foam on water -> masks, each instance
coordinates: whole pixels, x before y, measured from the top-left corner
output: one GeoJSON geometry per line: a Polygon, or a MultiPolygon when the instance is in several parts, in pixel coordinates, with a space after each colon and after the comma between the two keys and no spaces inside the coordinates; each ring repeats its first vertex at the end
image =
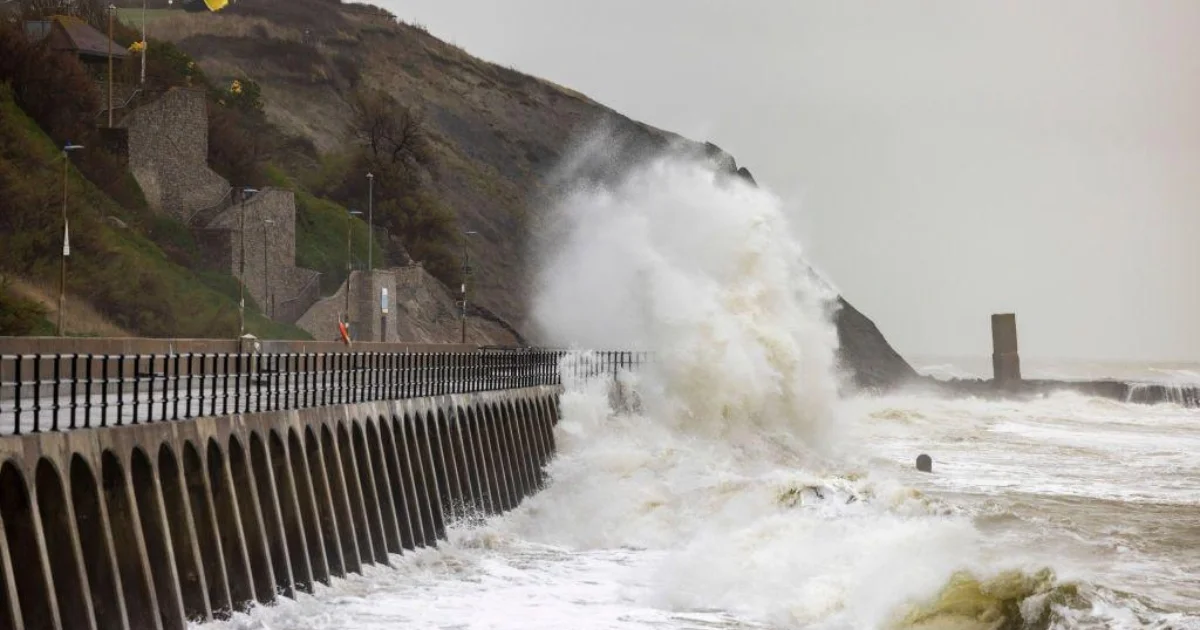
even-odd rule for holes
{"type": "MultiPolygon", "coordinates": [[[[1200,594],[1185,579],[1200,572],[1186,516],[1200,499],[1199,470],[1183,455],[1195,448],[1194,412],[1175,407],[1148,408],[1063,395],[1028,403],[903,397],[838,401],[833,359],[836,336],[829,318],[831,291],[807,269],[780,201],[767,192],[715,174],[704,164],[666,156],[610,186],[570,193],[557,210],[565,238],[545,254],[534,318],[555,343],[650,349],[656,359],[638,375],[623,375],[619,394],[604,380],[566,380],[548,487],[508,514],[452,530],[449,544],[394,559],[395,569],[374,569],[308,596],[219,624],[231,628],[949,628],[1200,628],[1200,594]],[[915,474],[911,462],[919,451],[934,455],[934,475],[915,474]],[[1118,471],[1123,459],[1138,460],[1137,477],[1118,471]],[[1152,529],[1165,518],[1181,527],[1152,529]]],[[[566,361],[587,363],[590,354],[579,351],[566,361]]]]}

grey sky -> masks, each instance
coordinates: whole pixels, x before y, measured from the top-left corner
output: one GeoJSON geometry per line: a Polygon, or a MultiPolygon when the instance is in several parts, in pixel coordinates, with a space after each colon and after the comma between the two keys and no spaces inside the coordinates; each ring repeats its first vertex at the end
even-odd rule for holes
{"type": "Polygon", "coordinates": [[[1037,357],[1200,360],[1200,36],[1200,3],[1191,0],[939,1],[904,2],[687,0],[576,2],[557,0],[378,0],[401,17],[484,58],[568,85],[634,118],[724,147],[787,201],[811,256],[852,302],[872,317],[903,354],[990,354],[989,313],[1017,311],[1023,355],[1037,357]]]}

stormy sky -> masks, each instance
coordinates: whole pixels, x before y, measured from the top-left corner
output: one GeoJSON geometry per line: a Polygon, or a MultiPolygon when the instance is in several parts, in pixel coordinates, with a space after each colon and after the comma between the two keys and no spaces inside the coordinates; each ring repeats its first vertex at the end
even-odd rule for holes
{"type": "Polygon", "coordinates": [[[1200,361],[1200,15],[1200,3],[1189,0],[930,1],[868,2],[670,0],[582,2],[555,0],[377,0],[405,19],[484,58],[570,86],[634,118],[724,147],[789,204],[797,230],[818,267],[907,355],[990,355],[989,313],[1016,311],[1023,357],[1200,361]]]}

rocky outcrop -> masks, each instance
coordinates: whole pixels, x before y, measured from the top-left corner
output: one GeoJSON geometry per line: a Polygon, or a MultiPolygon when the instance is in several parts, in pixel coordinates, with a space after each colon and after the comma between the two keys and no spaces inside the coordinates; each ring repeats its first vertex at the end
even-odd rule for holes
{"type": "Polygon", "coordinates": [[[884,390],[893,388],[912,381],[918,374],[889,343],[875,324],[839,295],[835,320],[839,341],[839,362],[842,368],[849,373],[854,384],[860,388],[871,390],[884,390]]]}

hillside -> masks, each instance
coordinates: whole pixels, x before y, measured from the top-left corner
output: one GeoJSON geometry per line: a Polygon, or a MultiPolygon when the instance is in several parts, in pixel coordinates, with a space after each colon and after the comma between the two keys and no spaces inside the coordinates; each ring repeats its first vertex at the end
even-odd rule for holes
{"type": "MultiPolygon", "coordinates": [[[[525,265],[539,219],[536,214],[549,172],[580,136],[603,124],[615,134],[627,158],[683,139],[673,134],[629,119],[570,89],[474,58],[463,50],[429,35],[425,30],[361,5],[341,5],[323,0],[244,0],[217,14],[180,14],[155,19],[152,30],[191,55],[208,75],[220,81],[246,76],[261,86],[267,118],[276,126],[307,141],[315,168],[341,154],[353,140],[352,93],[363,86],[377,87],[421,112],[438,163],[428,180],[439,199],[455,212],[460,229],[479,232],[468,244],[475,264],[475,300],[525,332],[529,288],[525,265]]],[[[844,361],[854,367],[857,384],[874,388],[910,378],[915,374],[868,318],[843,301],[837,317],[844,361]]],[[[693,143],[696,148],[720,155],[735,169],[734,161],[714,146],[693,143]]]]}

